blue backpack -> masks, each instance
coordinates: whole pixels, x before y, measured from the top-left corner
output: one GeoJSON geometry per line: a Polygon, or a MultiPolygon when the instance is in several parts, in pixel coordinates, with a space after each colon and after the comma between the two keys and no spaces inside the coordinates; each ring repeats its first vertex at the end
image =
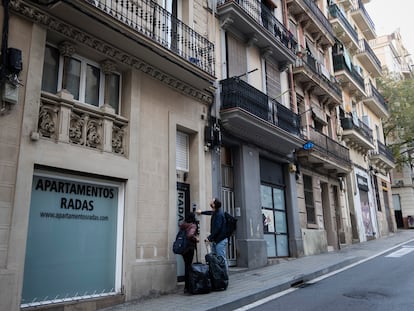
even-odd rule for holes
{"type": "Polygon", "coordinates": [[[176,236],[176,238],[173,244],[173,252],[176,254],[182,254],[187,250],[188,246],[187,234],[185,229],[180,229],[176,236]]]}

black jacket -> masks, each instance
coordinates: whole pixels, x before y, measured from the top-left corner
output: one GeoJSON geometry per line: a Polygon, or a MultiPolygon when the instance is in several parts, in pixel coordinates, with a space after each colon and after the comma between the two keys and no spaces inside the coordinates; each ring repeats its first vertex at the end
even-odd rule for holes
{"type": "Polygon", "coordinates": [[[221,209],[218,209],[213,212],[214,211],[206,211],[201,213],[201,214],[206,215],[211,215],[211,233],[208,237],[208,240],[212,242],[218,243],[225,239],[226,237],[226,221],[224,213],[221,209]]]}

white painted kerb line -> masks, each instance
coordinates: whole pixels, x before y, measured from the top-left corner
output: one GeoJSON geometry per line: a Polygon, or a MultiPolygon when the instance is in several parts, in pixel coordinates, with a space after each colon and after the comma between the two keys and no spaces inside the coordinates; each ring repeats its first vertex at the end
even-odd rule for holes
{"type": "MultiPolygon", "coordinates": [[[[414,242],[414,238],[410,240],[406,241],[378,253],[369,257],[349,265],[343,268],[331,272],[306,282],[308,284],[314,284],[322,280],[330,277],[344,271],[380,256],[392,250],[397,248],[402,247],[402,249],[395,252],[384,257],[389,257],[389,256],[402,250],[408,250],[408,253],[414,251],[414,247],[412,246],[404,245],[409,243],[414,242]]],[[[288,294],[300,288],[290,288],[286,290],[272,295],[237,309],[232,310],[235,311],[247,311],[251,309],[288,294]]]]}
{"type": "Polygon", "coordinates": [[[404,247],[384,257],[392,258],[396,258],[401,257],[410,253],[414,251],[414,247],[404,247]]]}

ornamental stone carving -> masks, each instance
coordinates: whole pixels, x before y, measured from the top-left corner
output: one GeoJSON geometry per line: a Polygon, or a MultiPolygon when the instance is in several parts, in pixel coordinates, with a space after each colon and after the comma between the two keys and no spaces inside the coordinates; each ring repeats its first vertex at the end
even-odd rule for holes
{"type": "Polygon", "coordinates": [[[83,115],[80,115],[76,113],[72,112],[71,115],[70,119],[69,136],[70,142],[75,144],[84,145],[84,141],[85,141],[83,133],[83,129],[87,116],[83,115]]]}
{"type": "Polygon", "coordinates": [[[102,123],[100,120],[96,119],[90,119],[87,121],[86,130],[86,146],[88,146],[94,148],[100,148],[102,144],[102,137],[101,133],[102,123]]]}
{"type": "Polygon", "coordinates": [[[49,106],[42,104],[41,103],[39,115],[38,130],[42,137],[53,138],[55,134],[57,115],[57,111],[54,106],[49,106]]]}
{"type": "Polygon", "coordinates": [[[124,139],[125,131],[121,128],[115,125],[113,126],[112,135],[112,151],[115,153],[120,154],[124,154],[124,139]]]}
{"type": "Polygon", "coordinates": [[[116,71],[116,63],[111,60],[107,59],[107,60],[102,61],[100,65],[101,65],[101,68],[104,74],[110,74],[116,71]]]}
{"type": "Polygon", "coordinates": [[[61,55],[65,57],[69,57],[75,54],[76,50],[74,44],[70,42],[66,41],[59,43],[59,51],[61,55]]]}

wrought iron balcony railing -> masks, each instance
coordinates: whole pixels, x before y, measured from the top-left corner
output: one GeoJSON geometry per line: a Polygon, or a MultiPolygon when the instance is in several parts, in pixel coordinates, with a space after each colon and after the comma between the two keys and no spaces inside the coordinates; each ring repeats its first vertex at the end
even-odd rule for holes
{"type": "Polygon", "coordinates": [[[334,18],[338,18],[342,25],[345,29],[353,38],[355,42],[358,42],[358,35],[354,28],[352,26],[336,4],[333,4],[329,6],[329,11],[330,15],[334,18]]]}
{"type": "Polygon", "coordinates": [[[328,72],[327,73],[327,69],[323,67],[323,65],[318,62],[312,55],[307,54],[300,58],[298,57],[295,64],[293,65],[296,67],[301,67],[304,65],[308,68],[321,79],[327,84],[327,86],[339,96],[341,97],[342,95],[342,91],[339,85],[336,81],[334,77],[328,72]]]}
{"type": "Polygon", "coordinates": [[[327,154],[325,155],[331,156],[339,160],[349,163],[351,162],[350,157],[349,149],[346,147],[340,144],[331,138],[324,134],[317,131],[313,128],[309,128],[309,139],[315,144],[314,148],[321,152],[327,154]]]}
{"type": "Polygon", "coordinates": [[[332,27],[332,26],[329,21],[319,8],[315,3],[314,1],[308,0],[304,0],[304,2],[312,13],[316,16],[319,21],[324,27],[326,31],[328,31],[331,36],[335,37],[332,27]]]}
{"type": "Polygon", "coordinates": [[[368,53],[373,60],[380,69],[381,67],[381,63],[380,61],[371,48],[369,44],[365,39],[361,39],[359,43],[360,45],[360,52],[364,52],[368,53]]]}
{"type": "Polygon", "coordinates": [[[221,88],[222,109],[236,108],[240,108],[273,125],[275,125],[292,134],[298,136],[300,135],[300,116],[295,113],[288,108],[282,105],[275,100],[270,98],[265,94],[255,88],[246,82],[237,78],[229,78],[221,81],[221,88]]]}
{"type": "Polygon", "coordinates": [[[169,12],[155,2],[150,0],[125,0],[121,1],[117,0],[88,0],[87,2],[117,20],[134,30],[149,38],[187,61],[194,64],[209,74],[214,75],[214,44],[175,17],[169,12]]]}
{"type": "Polygon", "coordinates": [[[372,144],[373,144],[373,134],[371,129],[361,120],[359,118],[345,117],[346,118],[341,118],[341,125],[344,130],[354,130],[356,131],[368,141],[372,144]]]}
{"type": "Polygon", "coordinates": [[[226,4],[230,3],[234,4],[238,6],[246,13],[269,32],[278,40],[283,43],[286,47],[292,51],[292,53],[296,53],[297,46],[297,42],[295,38],[291,32],[275,17],[271,11],[258,0],[218,0],[217,5],[218,10],[222,6],[226,4]]]}
{"type": "Polygon", "coordinates": [[[383,108],[387,111],[388,111],[388,107],[384,98],[381,94],[374,86],[371,81],[369,84],[366,84],[366,89],[367,97],[371,97],[371,96],[379,103],[380,103],[383,108]]]}
{"type": "Polygon", "coordinates": [[[382,155],[388,159],[389,160],[393,162],[394,162],[394,157],[392,151],[384,144],[377,140],[378,150],[377,154],[382,155]]]}
{"type": "Polygon", "coordinates": [[[356,84],[358,84],[361,89],[364,89],[364,81],[363,77],[359,74],[356,67],[351,63],[346,61],[343,55],[337,54],[339,55],[333,55],[334,71],[338,71],[345,70],[353,79],[356,84]]]}
{"type": "Polygon", "coordinates": [[[375,25],[370,16],[366,10],[364,5],[361,0],[358,0],[357,2],[357,6],[353,9],[352,10],[352,11],[356,11],[360,10],[365,17],[368,23],[370,28],[374,31],[375,31],[375,25]]]}

